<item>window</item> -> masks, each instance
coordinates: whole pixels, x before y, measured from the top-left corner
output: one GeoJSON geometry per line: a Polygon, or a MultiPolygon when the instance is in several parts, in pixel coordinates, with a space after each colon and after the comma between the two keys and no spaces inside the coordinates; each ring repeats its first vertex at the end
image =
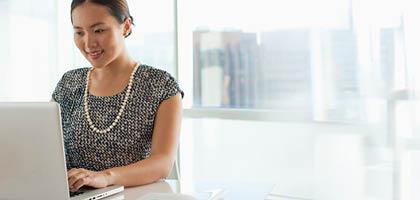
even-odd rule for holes
{"type": "Polygon", "coordinates": [[[133,58],[138,60],[142,63],[154,66],[167,71],[176,77],[175,62],[175,56],[174,17],[174,5],[172,0],[157,0],[153,1],[137,0],[131,0],[133,1],[128,1],[135,24],[132,35],[128,36],[127,45],[130,53],[133,58]]]}
{"type": "MultiPolygon", "coordinates": [[[[186,92],[186,108],[181,147],[181,162],[190,179],[209,185],[222,179],[228,188],[236,191],[235,183],[247,183],[256,185],[275,184],[293,196],[305,198],[297,194],[307,194],[309,198],[322,199],[393,199],[404,196],[419,197],[412,187],[418,178],[415,171],[418,160],[414,151],[400,152],[409,143],[418,149],[418,143],[411,139],[403,140],[397,135],[406,133],[407,129],[416,132],[413,128],[418,114],[412,104],[404,111],[394,97],[400,90],[411,99],[420,85],[414,75],[418,70],[418,56],[414,56],[418,50],[418,25],[413,25],[417,15],[414,11],[416,7],[407,1],[318,0],[279,1],[270,0],[250,1],[225,1],[186,0],[178,1],[179,77],[186,92]],[[401,162],[393,162],[401,158],[401,162]]],[[[236,199],[252,198],[233,192],[229,198],[236,199]]],[[[251,199],[264,199],[264,196],[255,196],[251,199]]]]}
{"type": "Polygon", "coordinates": [[[269,0],[257,1],[202,1],[180,1],[179,5],[180,61],[185,76],[193,76],[185,79],[190,86],[188,94],[192,94],[190,106],[196,108],[231,108],[286,111],[298,113],[298,120],[308,119],[322,121],[368,122],[385,120],[374,113],[383,113],[385,109],[384,97],[395,86],[392,77],[394,71],[400,63],[401,49],[395,48],[401,40],[401,24],[398,20],[402,17],[398,9],[392,9],[391,2],[375,16],[370,15],[371,10],[376,9],[375,4],[363,3],[347,0],[329,0],[311,1],[303,0],[281,3],[269,0]]]}
{"type": "Polygon", "coordinates": [[[4,0],[0,2],[0,23],[2,30],[0,33],[0,68],[0,101],[8,101],[39,100],[44,99],[47,94],[52,91],[53,85],[51,81],[56,74],[57,59],[58,55],[57,30],[57,23],[54,16],[57,15],[56,5],[55,1],[44,0],[42,4],[48,5],[40,9],[36,9],[40,2],[24,1],[25,0],[15,1],[4,0]]]}

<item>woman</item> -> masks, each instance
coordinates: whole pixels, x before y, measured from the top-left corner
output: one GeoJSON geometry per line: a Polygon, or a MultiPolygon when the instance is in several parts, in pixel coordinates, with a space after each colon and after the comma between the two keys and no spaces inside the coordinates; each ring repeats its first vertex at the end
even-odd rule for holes
{"type": "Polygon", "coordinates": [[[128,55],[124,39],[130,35],[133,22],[126,0],[73,0],[71,6],[71,18],[74,29],[74,39],[76,46],[93,67],[73,70],[65,73],[59,82],[52,96],[54,101],[58,102],[61,108],[69,186],[71,191],[76,191],[83,186],[89,186],[99,188],[114,185],[134,186],[150,183],[165,177],[169,174],[175,159],[179,136],[181,119],[183,93],[174,78],[164,71],[137,62],[128,55]]]}

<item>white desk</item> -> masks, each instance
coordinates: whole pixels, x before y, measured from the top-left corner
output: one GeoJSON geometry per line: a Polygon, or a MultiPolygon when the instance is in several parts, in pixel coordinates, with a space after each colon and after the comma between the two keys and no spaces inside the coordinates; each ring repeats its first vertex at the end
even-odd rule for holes
{"type": "Polygon", "coordinates": [[[175,194],[179,193],[177,187],[178,189],[179,185],[178,181],[172,180],[168,180],[164,181],[161,181],[146,185],[135,187],[126,187],[123,192],[106,198],[103,200],[117,200],[121,199],[122,195],[124,200],[135,200],[139,199],[147,194],[152,193],[162,193],[175,194]]]}
{"type": "Polygon", "coordinates": [[[199,194],[192,194],[188,192],[184,192],[185,189],[181,189],[179,181],[173,180],[166,180],[142,186],[125,188],[125,189],[122,193],[109,197],[108,197],[103,200],[140,200],[146,195],[152,193],[180,194],[186,195],[185,198],[178,198],[175,200],[190,200],[192,199],[203,200],[205,195],[201,194],[209,194],[203,192],[206,191],[216,189],[224,189],[224,192],[221,192],[221,195],[216,198],[211,199],[214,200],[235,200],[239,199],[243,200],[252,199],[259,199],[263,200],[270,191],[273,185],[269,184],[265,185],[249,185],[241,183],[228,183],[230,184],[222,183],[194,183],[194,186],[199,194]]]}

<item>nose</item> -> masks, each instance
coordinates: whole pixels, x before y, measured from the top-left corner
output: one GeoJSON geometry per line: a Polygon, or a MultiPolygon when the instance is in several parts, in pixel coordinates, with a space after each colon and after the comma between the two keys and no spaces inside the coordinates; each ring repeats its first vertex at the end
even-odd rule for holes
{"type": "Polygon", "coordinates": [[[89,52],[90,50],[94,50],[98,47],[98,43],[96,37],[94,35],[90,34],[86,34],[85,37],[85,50],[89,52]]]}

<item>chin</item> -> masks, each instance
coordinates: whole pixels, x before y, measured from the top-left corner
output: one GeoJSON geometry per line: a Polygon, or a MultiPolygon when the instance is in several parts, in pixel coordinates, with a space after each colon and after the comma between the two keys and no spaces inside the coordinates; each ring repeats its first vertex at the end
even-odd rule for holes
{"type": "Polygon", "coordinates": [[[97,68],[102,68],[107,65],[107,63],[103,61],[97,60],[98,61],[94,60],[87,59],[88,61],[92,66],[92,67],[97,68]]]}

